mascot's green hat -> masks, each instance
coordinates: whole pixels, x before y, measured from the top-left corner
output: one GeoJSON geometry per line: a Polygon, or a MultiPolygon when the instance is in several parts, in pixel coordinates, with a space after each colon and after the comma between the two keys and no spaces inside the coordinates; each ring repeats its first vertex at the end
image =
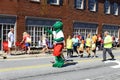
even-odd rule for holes
{"type": "Polygon", "coordinates": [[[54,25],[53,26],[53,27],[59,29],[57,28],[62,28],[63,27],[63,23],[60,21],[56,21],[54,25]]]}

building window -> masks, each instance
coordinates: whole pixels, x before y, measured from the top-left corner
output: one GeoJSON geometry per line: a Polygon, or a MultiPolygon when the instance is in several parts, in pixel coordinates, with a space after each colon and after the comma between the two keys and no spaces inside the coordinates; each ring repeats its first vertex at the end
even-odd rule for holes
{"type": "Polygon", "coordinates": [[[91,23],[79,22],[74,22],[73,25],[73,34],[75,35],[79,35],[84,36],[85,39],[90,32],[91,36],[97,33],[97,30],[98,24],[91,23]]]}
{"type": "Polygon", "coordinates": [[[64,0],[48,0],[48,2],[47,0],[48,4],[55,5],[62,5],[63,1],[64,0]]]}
{"type": "Polygon", "coordinates": [[[109,1],[107,0],[105,0],[104,7],[104,13],[106,14],[110,14],[111,10],[111,6],[109,1]]]}
{"type": "Polygon", "coordinates": [[[85,4],[86,0],[75,0],[75,8],[78,9],[85,9],[86,4],[85,6],[85,4]]]}
{"type": "Polygon", "coordinates": [[[40,0],[29,0],[35,2],[40,2],[40,0]]]}
{"type": "Polygon", "coordinates": [[[48,31],[45,30],[46,26],[48,29],[53,31],[53,26],[52,28],[53,24],[57,21],[61,21],[57,19],[48,19],[33,17],[26,17],[26,31],[30,34],[32,39],[32,44],[30,45],[35,47],[36,46],[37,47],[41,45],[38,44],[40,39],[41,39],[44,34],[45,34],[49,42],[48,45],[49,47],[52,46],[53,40],[52,41],[53,37],[53,36],[46,32],[48,31]]]}
{"type": "Polygon", "coordinates": [[[96,12],[98,9],[98,0],[89,0],[88,3],[88,9],[91,11],[96,12]]]}
{"type": "Polygon", "coordinates": [[[113,3],[113,15],[118,15],[118,8],[119,10],[118,5],[117,3],[113,3]]]}
{"type": "MultiPolygon", "coordinates": [[[[26,28],[27,32],[31,35],[32,40],[32,44],[30,45],[33,47],[42,47],[42,44],[39,44],[39,41],[42,40],[42,36],[46,34],[46,36],[49,42],[48,45],[49,46],[53,45],[52,44],[52,35],[48,34],[45,30],[45,27],[44,26],[36,25],[28,25],[26,28]]],[[[49,26],[48,28],[49,30],[53,30],[52,27],[53,26],[49,26]]]]}
{"type": "Polygon", "coordinates": [[[103,35],[102,33],[103,36],[104,34],[105,33],[103,32],[108,31],[111,36],[118,37],[119,39],[119,25],[116,25],[104,24],[102,30],[103,35]]]}

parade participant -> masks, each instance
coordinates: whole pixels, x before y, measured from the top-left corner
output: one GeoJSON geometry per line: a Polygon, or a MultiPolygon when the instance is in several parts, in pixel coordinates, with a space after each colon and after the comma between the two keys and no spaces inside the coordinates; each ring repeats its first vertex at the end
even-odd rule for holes
{"type": "Polygon", "coordinates": [[[79,55],[77,49],[77,48],[79,44],[79,40],[75,34],[72,39],[73,41],[73,51],[75,51],[79,57],[79,55]]]}
{"type": "Polygon", "coordinates": [[[45,55],[45,51],[46,53],[48,51],[48,47],[46,35],[43,35],[42,38],[42,51],[45,55]]]}
{"type": "Polygon", "coordinates": [[[64,64],[64,60],[61,55],[62,50],[64,46],[64,35],[62,30],[63,24],[62,22],[58,21],[53,25],[54,31],[49,30],[45,28],[49,34],[53,34],[53,39],[54,43],[53,41],[54,49],[53,54],[55,57],[55,64],[54,62],[53,67],[59,67],[59,68],[63,66],[64,64]]]}
{"type": "Polygon", "coordinates": [[[86,44],[86,52],[88,53],[88,57],[90,57],[91,56],[90,52],[91,44],[92,43],[90,38],[90,34],[87,35],[86,44]]]}
{"type": "Polygon", "coordinates": [[[80,53],[80,57],[83,57],[84,47],[84,40],[82,38],[80,46],[78,48],[78,53],[80,53]]]}
{"type": "Polygon", "coordinates": [[[111,57],[111,60],[114,60],[114,56],[112,52],[112,48],[111,50],[112,46],[112,37],[110,36],[108,31],[106,31],[105,33],[104,31],[104,36],[105,36],[104,40],[104,44],[103,55],[103,60],[101,61],[106,61],[106,52],[108,52],[111,57]]]}
{"type": "Polygon", "coordinates": [[[26,53],[28,53],[29,55],[30,51],[30,47],[31,41],[31,37],[27,32],[23,32],[23,38],[21,42],[21,43],[25,43],[26,49],[25,48],[26,53]]]}
{"type": "Polygon", "coordinates": [[[97,57],[96,54],[96,42],[92,41],[92,48],[91,46],[92,50],[92,52],[95,54],[91,57],[97,57]]]}
{"type": "Polygon", "coordinates": [[[9,33],[8,34],[8,54],[11,54],[11,48],[13,47],[14,43],[14,30],[15,29],[11,28],[9,33]]]}
{"type": "Polygon", "coordinates": [[[66,41],[67,54],[68,59],[70,57],[72,57],[73,53],[73,42],[71,36],[69,35],[66,41]]]}

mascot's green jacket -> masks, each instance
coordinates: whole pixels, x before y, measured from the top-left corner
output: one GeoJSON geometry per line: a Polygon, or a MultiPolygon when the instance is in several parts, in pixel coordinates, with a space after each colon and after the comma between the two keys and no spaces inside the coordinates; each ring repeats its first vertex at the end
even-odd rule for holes
{"type": "Polygon", "coordinates": [[[62,30],[63,26],[63,23],[60,21],[56,21],[54,25],[53,24],[54,31],[53,31],[46,29],[48,33],[53,34],[53,39],[54,43],[53,41],[54,49],[53,54],[55,57],[55,64],[54,62],[53,67],[58,67],[59,68],[63,66],[64,64],[64,60],[61,56],[61,53],[64,46],[64,35],[62,30]]]}

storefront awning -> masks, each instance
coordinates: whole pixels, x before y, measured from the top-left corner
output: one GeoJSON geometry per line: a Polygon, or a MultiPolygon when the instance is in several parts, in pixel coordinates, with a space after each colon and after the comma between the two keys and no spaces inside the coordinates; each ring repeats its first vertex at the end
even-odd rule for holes
{"type": "Polygon", "coordinates": [[[81,22],[74,22],[73,25],[74,28],[97,28],[98,26],[98,24],[97,23],[93,23],[81,22]]]}
{"type": "Polygon", "coordinates": [[[26,17],[26,25],[40,25],[47,26],[51,26],[57,21],[61,19],[52,19],[44,18],[32,17],[26,17]]]}
{"type": "Polygon", "coordinates": [[[8,15],[0,15],[0,23],[4,24],[3,23],[15,24],[16,20],[16,16],[8,15]]]}

